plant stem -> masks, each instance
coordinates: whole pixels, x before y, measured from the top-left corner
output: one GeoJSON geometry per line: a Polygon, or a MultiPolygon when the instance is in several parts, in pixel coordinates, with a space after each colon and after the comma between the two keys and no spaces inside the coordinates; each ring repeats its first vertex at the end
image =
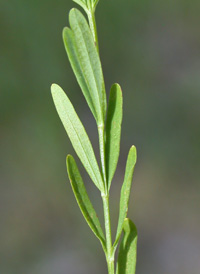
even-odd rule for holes
{"type": "MultiPolygon", "coordinates": [[[[100,124],[102,125],[98,125],[99,142],[100,152],[101,164],[102,172],[104,183],[104,193],[101,193],[103,202],[104,216],[105,225],[106,241],[106,257],[108,270],[108,274],[114,274],[114,254],[112,246],[112,242],[111,225],[110,217],[109,196],[109,192],[107,182],[106,172],[105,153],[105,139],[104,124],[100,124]]],[[[99,53],[98,37],[97,32],[95,17],[95,12],[91,10],[88,10],[87,14],[88,16],[90,28],[92,32],[94,40],[98,53],[99,53]]]]}
{"type": "Polygon", "coordinates": [[[98,40],[97,30],[95,16],[95,11],[91,10],[88,10],[87,13],[89,22],[90,28],[91,29],[94,40],[98,53],[99,53],[99,49],[98,40]]]}
{"type": "Polygon", "coordinates": [[[99,143],[100,154],[101,164],[102,173],[104,182],[104,193],[108,194],[107,193],[107,186],[106,171],[105,154],[105,139],[104,126],[103,124],[98,126],[99,143]]]}
{"type": "Polygon", "coordinates": [[[114,257],[112,245],[111,229],[110,216],[109,199],[109,194],[105,195],[102,195],[103,204],[104,212],[105,227],[106,237],[106,248],[107,250],[106,257],[108,269],[108,274],[114,274],[114,257]]]}
{"type": "Polygon", "coordinates": [[[101,193],[103,202],[104,214],[105,227],[106,239],[106,257],[108,269],[108,274],[114,274],[114,257],[112,245],[111,225],[110,216],[109,197],[109,193],[108,189],[106,176],[105,159],[105,149],[104,130],[104,125],[98,127],[99,138],[100,150],[101,164],[105,190],[104,193],[101,193]]]}
{"type": "Polygon", "coordinates": [[[114,274],[114,254],[112,246],[112,242],[111,225],[110,216],[109,197],[109,193],[107,183],[106,173],[105,160],[105,146],[104,129],[104,125],[99,125],[101,126],[98,126],[99,139],[100,151],[101,163],[102,171],[104,182],[104,193],[101,193],[103,202],[104,214],[105,227],[106,239],[106,257],[108,269],[108,274],[114,274]]]}
{"type": "MultiPolygon", "coordinates": [[[[103,176],[104,184],[104,193],[107,193],[107,185],[106,174],[105,155],[105,138],[104,127],[104,123],[103,123],[99,125],[98,126],[99,142],[100,152],[101,164],[103,176]]],[[[90,27],[93,37],[96,47],[99,54],[99,50],[98,39],[97,30],[95,16],[95,9],[91,9],[93,8],[86,10],[88,17],[90,27]]]]}

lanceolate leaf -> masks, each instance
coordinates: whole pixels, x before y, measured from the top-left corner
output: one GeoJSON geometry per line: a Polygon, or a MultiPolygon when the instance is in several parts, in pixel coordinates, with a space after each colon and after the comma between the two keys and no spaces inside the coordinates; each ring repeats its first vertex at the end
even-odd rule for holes
{"type": "Polygon", "coordinates": [[[117,165],[119,156],[120,148],[121,127],[122,119],[122,92],[120,87],[118,84],[114,84],[111,88],[109,100],[107,116],[106,125],[106,169],[108,181],[108,188],[110,188],[111,182],[113,178],[117,165]]]}
{"type": "Polygon", "coordinates": [[[136,162],[137,157],[135,145],[130,148],[126,165],[125,175],[124,180],[121,191],[120,200],[119,217],[117,230],[116,239],[114,245],[115,246],[116,246],[118,242],[122,231],[124,220],[126,217],[128,209],[128,205],[129,201],[130,193],[131,188],[132,180],[134,169],[136,162]]]}
{"type": "Polygon", "coordinates": [[[82,179],[74,158],[70,155],[68,155],[67,158],[67,169],[70,182],[75,196],[78,204],[85,219],[88,224],[93,232],[100,241],[105,251],[105,238],[99,220],[91,202],[89,198],[82,179]]]}
{"type": "Polygon", "coordinates": [[[92,180],[98,188],[102,191],[104,188],[104,186],[102,178],[94,153],[91,143],[85,130],[77,114],[76,113],[74,108],[64,91],[57,84],[53,84],[51,88],[52,92],[53,100],[60,118],[70,139],[73,146],[77,154],[92,180]]]}
{"type": "Polygon", "coordinates": [[[123,226],[124,235],[122,241],[120,245],[119,250],[117,265],[117,269],[116,274],[135,274],[136,269],[137,251],[137,231],[136,227],[133,222],[129,219],[125,219],[123,226]]]}
{"type": "Polygon", "coordinates": [[[102,125],[104,123],[106,111],[106,96],[104,82],[101,65],[98,53],[94,43],[92,34],[87,22],[81,12],[76,9],[72,9],[69,14],[69,18],[71,29],[67,28],[64,28],[63,33],[63,38],[66,50],[73,70],[75,75],[84,95],[87,102],[96,120],[98,125],[102,125]]]}

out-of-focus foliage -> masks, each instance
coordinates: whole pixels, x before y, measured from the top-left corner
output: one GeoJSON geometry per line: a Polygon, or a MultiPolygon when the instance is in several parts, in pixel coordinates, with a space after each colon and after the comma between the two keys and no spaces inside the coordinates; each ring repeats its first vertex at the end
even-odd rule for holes
{"type": "MultiPolygon", "coordinates": [[[[98,5],[97,15],[100,49],[106,83],[107,97],[111,84],[117,80],[121,84],[124,97],[124,122],[122,126],[122,153],[118,166],[118,173],[112,184],[113,200],[118,201],[120,188],[122,183],[127,152],[132,142],[136,145],[138,152],[138,162],[135,174],[135,183],[129,208],[129,217],[135,220],[139,232],[138,241],[138,258],[137,273],[160,274],[170,273],[197,274],[200,268],[199,262],[200,246],[199,238],[200,162],[200,53],[199,15],[200,2],[196,0],[158,1],[129,1],[124,0],[102,1],[98,5]]],[[[56,82],[66,89],[74,105],[80,104],[78,113],[83,119],[97,153],[96,133],[92,129],[94,125],[82,94],[77,96],[78,86],[72,72],[63,47],[61,32],[67,21],[67,11],[75,5],[72,1],[2,0],[0,4],[0,105],[1,145],[0,204],[1,208],[0,225],[0,273],[12,274],[25,273],[29,274],[98,273],[107,272],[101,248],[91,236],[83,219],[76,216],[80,214],[66,175],[65,158],[68,152],[74,153],[66,137],[53,105],[49,87],[52,82],[56,82]],[[88,243],[87,250],[84,244],[85,238],[88,243]],[[74,261],[79,255],[80,261],[74,261]]],[[[84,177],[89,195],[94,201],[99,202],[96,192],[83,170],[84,177]]],[[[116,227],[118,210],[113,201],[112,210],[116,227]]]]}

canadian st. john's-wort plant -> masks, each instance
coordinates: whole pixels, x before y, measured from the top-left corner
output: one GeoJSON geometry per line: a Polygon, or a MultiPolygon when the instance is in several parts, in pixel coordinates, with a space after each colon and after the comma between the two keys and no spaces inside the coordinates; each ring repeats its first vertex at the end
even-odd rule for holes
{"type": "Polygon", "coordinates": [[[72,9],[69,14],[69,21],[70,27],[65,27],[63,31],[63,38],[65,47],[70,63],[79,85],[91,111],[96,121],[99,139],[100,159],[100,168],[97,162],[90,140],[83,125],[66,93],[57,84],[53,84],[51,88],[54,103],[59,116],[70,139],[73,147],[88,174],[95,185],[99,190],[101,194],[103,204],[105,227],[105,232],[102,228],[94,208],[89,198],[83,181],[73,156],[68,155],[66,160],[68,176],[76,199],[84,218],[95,235],[99,240],[102,246],[106,258],[109,274],[135,274],[136,265],[137,237],[137,231],[134,224],[127,216],[128,206],[133,174],[136,161],[136,150],[135,146],[131,146],[127,159],[124,179],[121,190],[119,206],[119,213],[118,224],[114,242],[112,242],[109,200],[109,195],[111,183],[116,170],[118,159],[119,158],[123,100],[121,87],[115,83],[111,88],[109,96],[108,107],[107,104],[105,86],[99,54],[98,39],[95,18],[95,9],[99,0],[73,0],[83,8],[88,17],[88,23],[83,14],[77,9],[72,9]],[[116,250],[120,241],[118,256],[115,256],[116,250]],[[115,257],[117,257],[117,261],[115,265],[115,257]]]}

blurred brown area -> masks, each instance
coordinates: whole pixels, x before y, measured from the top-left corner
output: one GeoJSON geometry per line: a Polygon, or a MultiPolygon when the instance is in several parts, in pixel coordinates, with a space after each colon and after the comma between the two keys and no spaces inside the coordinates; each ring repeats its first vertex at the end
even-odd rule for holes
{"type": "MultiPolygon", "coordinates": [[[[128,216],[136,223],[139,233],[137,274],[198,274],[200,267],[200,240],[199,235],[200,213],[200,33],[199,0],[156,1],[100,0],[97,12],[97,21],[100,44],[100,49],[108,96],[111,83],[116,82],[121,84],[124,96],[124,117],[122,131],[121,154],[117,172],[111,189],[113,232],[116,228],[119,194],[124,172],[126,158],[129,148],[132,144],[136,145],[138,152],[138,161],[135,172],[128,216]]],[[[101,274],[107,271],[103,253],[100,246],[82,217],[72,193],[66,173],[65,158],[68,153],[75,154],[53,106],[50,90],[51,82],[59,83],[70,97],[89,134],[98,156],[97,134],[94,121],[73,75],[63,45],[61,35],[62,28],[68,24],[68,12],[75,4],[70,0],[28,0],[0,0],[0,110],[1,127],[0,160],[0,273],[5,274],[86,274],[101,274]]],[[[89,180],[84,170],[81,169],[90,197],[102,220],[102,207],[98,192],[89,180]]]]}

